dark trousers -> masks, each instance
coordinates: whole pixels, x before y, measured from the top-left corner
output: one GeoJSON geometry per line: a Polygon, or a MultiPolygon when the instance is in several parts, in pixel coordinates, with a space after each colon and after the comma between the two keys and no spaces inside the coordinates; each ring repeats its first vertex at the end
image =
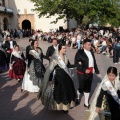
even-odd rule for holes
{"type": "Polygon", "coordinates": [[[7,59],[8,65],[10,62],[11,53],[7,53],[7,59]]]}
{"type": "Polygon", "coordinates": [[[91,89],[92,82],[93,78],[93,74],[79,74],[77,73],[79,84],[79,89],[78,89],[80,93],[87,92],[85,93],[90,93],[91,89]]]}
{"type": "Polygon", "coordinates": [[[120,49],[114,49],[113,54],[113,63],[118,63],[119,61],[120,53],[120,49]]]}

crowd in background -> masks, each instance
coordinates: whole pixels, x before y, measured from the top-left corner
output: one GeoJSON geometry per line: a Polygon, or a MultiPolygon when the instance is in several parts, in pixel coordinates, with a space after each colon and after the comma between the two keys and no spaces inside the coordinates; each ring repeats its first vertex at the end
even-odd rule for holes
{"type": "Polygon", "coordinates": [[[68,32],[52,32],[38,33],[33,35],[33,38],[36,38],[40,40],[46,41],[50,43],[51,43],[52,38],[57,38],[59,44],[61,42],[65,44],[67,45],[65,46],[71,47],[73,49],[81,49],[82,47],[83,40],[87,38],[91,40],[92,45],[92,49],[95,53],[99,54],[103,54],[111,58],[113,58],[113,63],[117,64],[118,62],[119,64],[120,44],[120,35],[119,30],[115,29],[86,29],[82,29],[76,28],[78,29],[74,29],[68,32]]]}
{"type": "MultiPolygon", "coordinates": [[[[35,31],[31,29],[25,29],[27,30],[22,29],[24,30],[18,29],[10,29],[6,30],[0,30],[0,39],[4,38],[3,39],[4,41],[9,34],[13,39],[19,38],[17,39],[20,39],[26,37],[32,37],[30,36],[34,35],[34,33],[35,31]]],[[[39,31],[39,30],[38,29],[38,31],[39,31]]]]}
{"type": "Polygon", "coordinates": [[[95,53],[99,54],[103,54],[111,58],[113,58],[113,63],[117,64],[118,62],[119,64],[120,44],[120,36],[119,29],[112,29],[104,28],[98,29],[94,28],[84,29],[76,28],[78,29],[73,29],[69,31],[68,30],[64,31],[60,31],[58,30],[47,32],[43,32],[40,30],[29,30],[31,29],[24,30],[18,29],[20,30],[13,29],[15,30],[11,30],[1,31],[0,29],[0,39],[5,41],[5,40],[8,34],[9,35],[13,38],[11,39],[17,39],[15,38],[21,39],[25,37],[31,37],[32,39],[36,39],[46,41],[50,43],[51,43],[53,38],[57,38],[59,44],[61,42],[65,44],[69,47],[73,49],[80,49],[82,48],[82,44],[83,40],[87,38],[91,40],[92,45],[92,49],[95,53]]]}

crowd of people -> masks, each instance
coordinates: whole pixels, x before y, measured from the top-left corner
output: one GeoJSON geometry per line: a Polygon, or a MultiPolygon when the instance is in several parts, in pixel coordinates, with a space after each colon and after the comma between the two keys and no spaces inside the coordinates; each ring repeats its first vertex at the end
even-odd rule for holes
{"type": "Polygon", "coordinates": [[[92,44],[92,48],[93,52],[97,53],[98,54],[103,54],[112,59],[113,59],[113,63],[117,64],[119,63],[120,49],[120,35],[119,30],[113,29],[76,29],[68,32],[48,32],[42,33],[38,35],[38,39],[43,39],[41,40],[51,42],[52,38],[56,38],[58,39],[58,43],[62,42],[62,43],[66,44],[67,47],[71,47],[73,49],[81,49],[82,47],[82,43],[85,38],[90,39],[92,44]]]}
{"type": "Polygon", "coordinates": [[[12,37],[14,39],[19,38],[17,39],[21,39],[27,37],[31,37],[36,34],[34,33],[37,33],[37,36],[39,32],[40,34],[40,30],[36,30],[36,31],[32,29],[9,29],[7,30],[0,30],[0,41],[3,40],[5,41],[8,35],[12,37]]]}
{"type": "MultiPolygon", "coordinates": [[[[85,96],[84,107],[90,108],[89,98],[91,90],[91,85],[93,80],[93,76],[94,72],[100,77],[100,73],[96,63],[96,59],[95,58],[94,53],[100,54],[102,53],[110,56],[115,64],[119,63],[120,39],[120,34],[116,31],[103,30],[103,29],[99,30],[95,29],[86,29],[88,30],[78,28],[68,32],[47,32],[43,33],[43,32],[36,31],[29,40],[29,44],[26,48],[26,55],[24,55],[22,51],[21,52],[18,44],[17,46],[17,42],[13,40],[11,35],[7,35],[7,39],[4,43],[0,45],[0,65],[1,73],[5,69],[9,69],[9,78],[15,79],[19,82],[22,81],[21,91],[36,92],[38,93],[38,99],[42,100],[42,104],[50,110],[61,110],[68,114],[68,109],[74,108],[75,106],[80,104],[80,97],[82,94],[85,96]],[[74,59],[74,64],[72,65],[68,59],[66,53],[67,47],[71,47],[71,49],[78,49],[74,59]],[[39,47],[38,42],[40,40],[47,41],[53,44],[47,49],[46,55],[44,55],[42,49],[39,47]],[[74,80],[69,70],[74,68],[76,70],[79,86],[76,91],[73,81],[74,80]],[[43,59],[47,59],[49,61],[49,65],[46,69],[43,63],[43,59]]],[[[106,77],[102,83],[101,91],[96,102],[96,112],[99,112],[102,104],[103,96],[106,95],[110,108],[111,116],[111,120],[120,120],[120,115],[119,117],[120,109],[120,82],[117,69],[114,67],[109,67],[107,73],[106,77]],[[113,106],[111,100],[117,105],[113,106]],[[114,111],[111,109],[115,108],[114,111]]]]}

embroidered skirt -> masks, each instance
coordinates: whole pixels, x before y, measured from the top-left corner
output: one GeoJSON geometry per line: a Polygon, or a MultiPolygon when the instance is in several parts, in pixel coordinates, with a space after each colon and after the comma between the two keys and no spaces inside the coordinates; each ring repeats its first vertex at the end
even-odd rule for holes
{"type": "Polygon", "coordinates": [[[26,65],[24,61],[20,59],[17,59],[13,65],[11,70],[9,70],[9,77],[11,78],[18,79],[22,79],[24,75],[26,67],[26,65]]]}

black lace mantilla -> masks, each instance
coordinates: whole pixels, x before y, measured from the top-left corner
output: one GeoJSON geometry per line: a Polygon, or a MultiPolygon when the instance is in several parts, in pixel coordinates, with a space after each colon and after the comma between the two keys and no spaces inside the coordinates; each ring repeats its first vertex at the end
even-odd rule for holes
{"type": "Polygon", "coordinates": [[[42,62],[40,60],[36,59],[35,61],[34,59],[34,67],[36,76],[40,78],[43,78],[44,76],[45,71],[46,71],[44,66],[42,62]]]}

